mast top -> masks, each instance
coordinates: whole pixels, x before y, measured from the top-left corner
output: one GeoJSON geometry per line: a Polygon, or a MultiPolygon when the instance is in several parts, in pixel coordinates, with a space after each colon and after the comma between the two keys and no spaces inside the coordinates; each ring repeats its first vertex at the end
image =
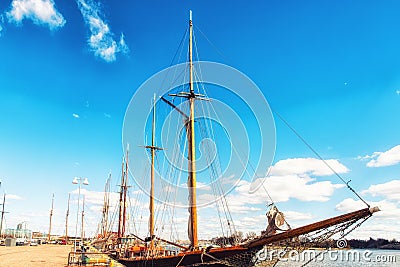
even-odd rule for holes
{"type": "Polygon", "coordinates": [[[190,21],[192,21],[192,10],[188,11],[190,12],[190,21]]]}

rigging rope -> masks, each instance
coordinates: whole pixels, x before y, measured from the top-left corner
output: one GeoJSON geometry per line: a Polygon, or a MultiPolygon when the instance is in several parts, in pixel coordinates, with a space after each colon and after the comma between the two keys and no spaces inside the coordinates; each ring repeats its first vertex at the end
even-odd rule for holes
{"type": "MultiPolygon", "coordinates": [[[[246,173],[249,177],[252,177],[247,169],[246,165],[242,160],[240,156],[240,155],[244,153],[239,153],[238,150],[242,150],[239,144],[235,146],[232,146],[234,152],[235,152],[239,159],[246,173]]],[[[198,27],[196,27],[210,44],[214,47],[221,56],[225,58],[225,57],[217,48],[207,37],[198,27]]],[[[274,203],[274,201],[262,182],[264,190],[266,191],[267,195],[272,203],[274,203]]],[[[252,164],[250,160],[248,160],[247,164],[249,165],[252,170],[255,175],[256,171],[252,164]]],[[[218,114],[216,112],[212,105],[210,105],[212,109],[215,112],[213,112],[219,121],[221,121],[218,114]]],[[[203,94],[207,96],[206,91],[202,82],[201,85],[203,90],[203,94]]],[[[201,81],[202,75],[201,70],[200,68],[199,72],[200,75],[199,80],[201,81]]],[[[197,46],[196,42],[194,42],[196,51],[197,53],[197,46]]],[[[195,71],[194,69],[195,73],[196,75],[196,69],[195,71]]],[[[210,112],[209,110],[209,114],[211,114],[210,112]]],[[[198,57],[198,52],[197,55],[198,57]]]]}
{"type": "Polygon", "coordinates": [[[325,161],[316,150],[299,134],[283,117],[277,112],[271,109],[273,113],[275,113],[282,121],[298,138],[315,154],[331,171],[346,185],[348,189],[354,193],[362,202],[366,204],[369,209],[370,206],[354,189],[349,185],[350,181],[346,182],[329,164],[326,160],[325,161]]]}
{"type": "MultiPolygon", "coordinates": [[[[219,214],[219,217],[223,235],[224,237],[223,224],[221,220],[219,202],[220,202],[223,210],[229,231],[228,236],[231,236],[236,233],[236,230],[232,216],[228,206],[224,191],[222,187],[222,183],[219,178],[221,178],[222,174],[219,155],[218,152],[214,162],[212,159],[210,154],[206,153],[206,159],[208,160],[208,164],[211,168],[211,178],[214,178],[211,182],[215,182],[216,188],[212,186],[213,192],[215,197],[217,210],[219,214]]],[[[206,119],[204,122],[204,127],[200,122],[200,132],[203,140],[210,136],[213,141],[217,139],[214,133],[213,122],[206,119]],[[207,133],[211,133],[208,136],[207,133]]],[[[211,112],[209,106],[212,107],[212,103],[208,104],[210,102],[201,101],[200,107],[202,110],[202,114],[206,114],[205,118],[211,118],[211,112]]],[[[197,90],[202,93],[207,97],[207,93],[205,88],[204,83],[196,83],[197,90]]],[[[196,36],[197,35],[193,34],[194,39],[195,55],[197,56],[197,60],[200,61],[197,46],[196,36]]],[[[197,77],[199,81],[203,80],[201,67],[198,74],[195,68],[194,73],[195,77],[197,77]]],[[[206,143],[205,143],[207,147],[206,152],[211,151],[210,145],[207,141],[206,143]]]]}

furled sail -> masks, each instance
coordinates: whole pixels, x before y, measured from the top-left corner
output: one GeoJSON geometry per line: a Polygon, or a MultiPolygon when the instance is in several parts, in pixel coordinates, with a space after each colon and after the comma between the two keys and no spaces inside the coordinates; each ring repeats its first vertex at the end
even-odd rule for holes
{"type": "Polygon", "coordinates": [[[286,231],[290,229],[290,225],[286,222],[284,214],[280,211],[279,211],[277,207],[273,204],[270,209],[266,214],[268,223],[267,227],[264,233],[266,235],[272,235],[277,233],[277,231],[286,231]]]}

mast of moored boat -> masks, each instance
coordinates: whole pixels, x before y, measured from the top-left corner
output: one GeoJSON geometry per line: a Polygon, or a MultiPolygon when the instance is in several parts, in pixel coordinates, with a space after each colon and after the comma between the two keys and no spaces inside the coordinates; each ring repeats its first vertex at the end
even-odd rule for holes
{"type": "Polygon", "coordinates": [[[188,145],[188,173],[189,209],[190,214],[189,221],[188,234],[191,245],[190,244],[191,249],[197,249],[198,247],[197,213],[196,194],[196,171],[195,138],[195,114],[195,100],[209,100],[202,95],[194,93],[193,66],[193,55],[192,48],[193,34],[192,13],[190,10],[189,31],[189,67],[190,71],[189,80],[189,92],[182,92],[175,94],[169,94],[170,96],[187,98],[189,100],[190,110],[189,117],[175,105],[163,97],[160,98],[169,105],[178,111],[181,115],[185,117],[185,128],[187,133],[188,145]]]}
{"type": "Polygon", "coordinates": [[[129,173],[128,168],[129,160],[128,155],[129,157],[129,144],[127,144],[126,154],[125,159],[125,173],[123,197],[123,209],[122,226],[122,230],[121,232],[122,236],[125,236],[126,224],[126,219],[127,213],[126,215],[127,205],[127,199],[128,181],[129,173]]]}
{"type": "Polygon", "coordinates": [[[188,124],[188,137],[189,142],[188,147],[189,173],[188,188],[189,188],[190,222],[190,231],[189,236],[192,248],[198,248],[197,225],[197,217],[196,194],[196,166],[195,145],[194,114],[194,104],[196,96],[194,92],[193,79],[193,56],[192,47],[193,29],[192,16],[192,12],[190,9],[189,32],[189,64],[190,74],[189,83],[190,93],[188,97],[190,105],[190,112],[188,124]]]}
{"type": "Polygon", "coordinates": [[[151,157],[151,182],[150,203],[150,207],[149,205],[150,212],[150,216],[149,220],[150,220],[149,224],[150,230],[150,239],[151,237],[150,246],[151,251],[154,247],[154,165],[155,149],[154,145],[155,133],[155,96],[154,94],[153,103],[153,115],[152,128],[151,157]]]}
{"type": "Polygon", "coordinates": [[[123,208],[123,199],[124,177],[125,179],[124,170],[124,159],[122,159],[121,174],[121,182],[119,196],[119,204],[118,223],[118,231],[117,236],[118,238],[122,237],[121,231],[122,227],[123,208]]]}
{"type": "Polygon", "coordinates": [[[65,238],[67,244],[68,242],[68,219],[69,215],[70,203],[70,194],[68,194],[68,201],[66,215],[65,231],[65,238]]]}
{"type": "Polygon", "coordinates": [[[156,95],[154,95],[153,102],[153,110],[152,131],[152,137],[151,146],[145,146],[145,148],[147,148],[151,150],[151,177],[150,196],[150,200],[149,209],[150,213],[149,222],[150,244],[149,248],[151,252],[154,248],[155,229],[154,212],[154,200],[155,188],[154,184],[155,176],[155,152],[158,150],[162,150],[162,148],[155,146],[155,134],[156,112],[156,95]]]}
{"type": "Polygon", "coordinates": [[[111,171],[110,171],[108,179],[107,178],[104,192],[104,196],[103,211],[101,225],[101,233],[102,237],[106,237],[107,236],[108,228],[108,220],[109,204],[110,186],[111,175],[111,171]]]}
{"type": "Polygon", "coordinates": [[[127,187],[128,179],[128,159],[129,149],[129,145],[128,143],[126,153],[125,160],[125,162],[123,158],[122,167],[122,172],[121,179],[120,192],[119,207],[119,211],[118,232],[118,238],[124,237],[125,233],[126,218],[127,198],[127,191],[128,185],[127,187]]]}
{"type": "Polygon", "coordinates": [[[50,213],[49,229],[48,236],[48,241],[50,241],[51,237],[52,220],[53,213],[54,199],[54,194],[53,192],[52,199],[52,203],[50,213]]]}
{"type": "Polygon", "coordinates": [[[3,198],[2,209],[0,223],[0,238],[2,234],[2,228],[4,216],[5,212],[6,214],[5,209],[5,205],[6,195],[5,192],[3,198]]]}

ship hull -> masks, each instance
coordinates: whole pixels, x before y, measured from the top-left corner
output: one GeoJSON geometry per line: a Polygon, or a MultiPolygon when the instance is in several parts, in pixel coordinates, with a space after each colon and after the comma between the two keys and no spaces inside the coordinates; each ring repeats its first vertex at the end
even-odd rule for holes
{"type": "MultiPolygon", "coordinates": [[[[167,256],[151,258],[121,258],[117,261],[128,267],[160,267],[183,266],[203,266],[202,263],[204,263],[204,266],[221,267],[232,266],[229,262],[229,260],[238,255],[243,254],[247,254],[248,250],[247,248],[236,246],[238,247],[222,248],[212,249],[207,252],[201,251],[195,251],[183,253],[173,256],[167,256]]],[[[249,266],[251,261],[251,257],[248,258],[245,266],[249,266]]]]}

